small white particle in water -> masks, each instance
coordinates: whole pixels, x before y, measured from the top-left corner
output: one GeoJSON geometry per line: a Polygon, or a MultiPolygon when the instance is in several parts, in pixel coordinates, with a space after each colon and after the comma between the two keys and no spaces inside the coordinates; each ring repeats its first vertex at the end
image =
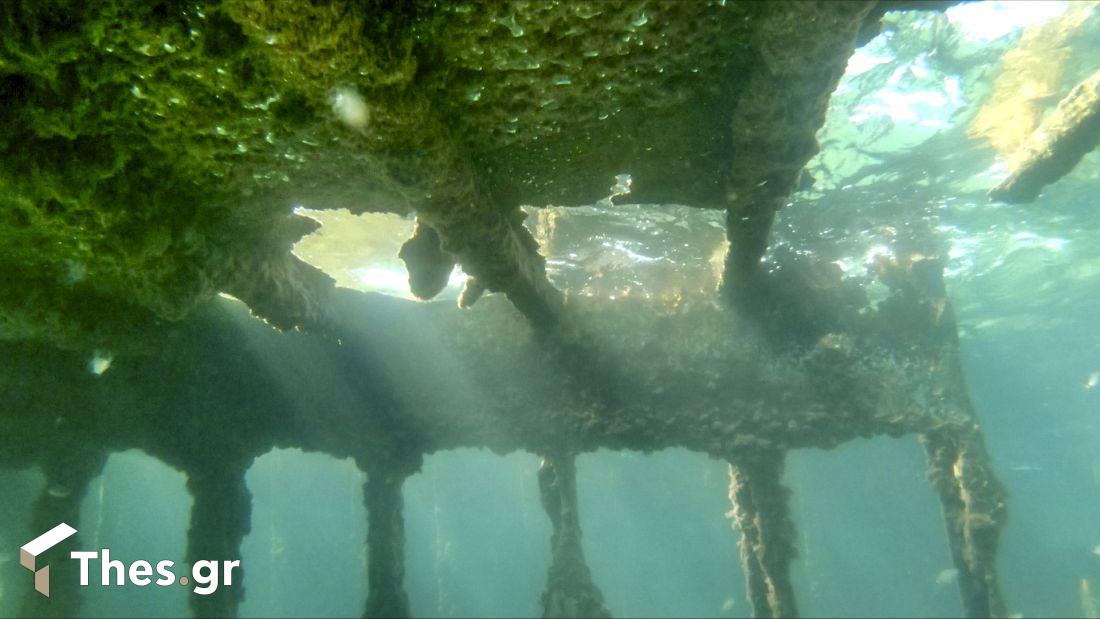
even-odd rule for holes
{"type": "Polygon", "coordinates": [[[1100,556],[1100,544],[1097,544],[1092,550],[1092,554],[1097,555],[1095,556],[1100,556]]]}
{"type": "Polygon", "coordinates": [[[958,570],[954,568],[949,568],[940,571],[935,578],[935,582],[939,585],[949,585],[956,582],[958,577],[958,570]]]}
{"type": "Polygon", "coordinates": [[[365,130],[369,120],[369,110],[367,104],[355,88],[348,87],[336,89],[330,97],[332,109],[341,122],[350,127],[361,131],[365,130]]]}
{"type": "Polygon", "coordinates": [[[97,376],[101,375],[108,370],[113,359],[112,355],[108,352],[96,351],[89,362],[88,367],[89,371],[97,376]]]}
{"type": "Polygon", "coordinates": [[[1100,382],[1100,371],[1093,371],[1087,378],[1084,387],[1087,390],[1091,390],[1095,388],[1100,382]]]}
{"type": "Polygon", "coordinates": [[[51,497],[58,498],[65,498],[71,495],[72,489],[64,486],[58,485],[53,485],[48,488],[48,493],[51,497]]]}
{"type": "Polygon", "coordinates": [[[83,263],[72,261],[67,261],[66,266],[66,272],[64,278],[63,277],[65,283],[71,285],[79,282],[83,280],[87,273],[87,268],[83,263]]]}

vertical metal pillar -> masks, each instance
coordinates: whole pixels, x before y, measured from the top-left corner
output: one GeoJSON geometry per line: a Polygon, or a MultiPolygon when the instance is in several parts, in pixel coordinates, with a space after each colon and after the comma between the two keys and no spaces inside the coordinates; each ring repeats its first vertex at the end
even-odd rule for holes
{"type": "Polygon", "coordinates": [[[921,437],[928,463],[928,477],[940,497],[951,555],[958,572],[958,581],[966,617],[986,617],[1005,616],[1006,610],[997,579],[996,560],[1000,531],[1004,524],[1007,511],[1004,488],[993,475],[985,448],[976,427],[969,433],[958,433],[945,430],[925,434],[921,437]]]}
{"type": "Polygon", "coordinates": [[[541,502],[551,521],[553,528],[551,541],[552,563],[548,575],[547,586],[542,596],[543,618],[569,617],[611,617],[610,613],[604,605],[603,596],[592,580],[583,552],[576,486],[575,458],[573,454],[544,455],[538,474],[541,502]]]}
{"type": "Polygon", "coordinates": [[[251,494],[245,483],[246,464],[218,461],[216,465],[188,471],[187,487],[193,498],[190,525],[188,532],[186,557],[188,573],[177,572],[177,576],[193,577],[190,572],[196,561],[217,561],[216,569],[221,570],[218,589],[208,595],[192,594],[188,602],[194,617],[236,617],[239,605],[244,600],[243,568],[239,566],[232,569],[232,585],[226,586],[223,561],[241,561],[240,550],[242,541],[251,528],[251,494]]]}
{"type": "Polygon", "coordinates": [[[746,576],[748,597],[754,617],[794,617],[798,614],[794,592],[790,579],[790,564],[797,556],[794,527],[790,519],[788,502],[789,492],[780,482],[784,464],[784,455],[776,450],[761,453],[747,454],[731,459],[729,467],[730,483],[729,495],[733,508],[729,515],[734,525],[742,534],[740,546],[743,567],[746,576]]]}

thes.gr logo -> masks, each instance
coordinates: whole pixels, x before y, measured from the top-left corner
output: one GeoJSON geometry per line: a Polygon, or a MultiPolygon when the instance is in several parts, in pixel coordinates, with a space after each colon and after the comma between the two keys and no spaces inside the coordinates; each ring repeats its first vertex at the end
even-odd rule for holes
{"type": "MultiPolygon", "coordinates": [[[[142,559],[127,564],[120,560],[111,558],[109,549],[104,548],[97,551],[71,551],[68,558],[79,562],[79,585],[85,587],[90,585],[92,571],[90,563],[99,561],[100,586],[122,586],[128,583],[138,587],[154,584],[161,588],[177,584],[185,587],[192,585],[190,590],[195,594],[204,596],[215,593],[220,587],[233,585],[233,570],[240,567],[240,560],[196,560],[191,567],[190,575],[177,576],[173,570],[176,564],[170,560],[155,561],[156,578],[154,582],[154,563],[142,559]]],[[[49,566],[38,567],[38,558],[45,552],[75,534],[77,530],[63,522],[20,548],[20,563],[34,573],[35,590],[50,598],[50,573],[49,566]]]]}
{"type": "Polygon", "coordinates": [[[20,561],[21,565],[34,573],[34,589],[46,597],[50,597],[50,569],[48,565],[38,568],[36,564],[37,557],[46,551],[75,534],[77,530],[66,524],[61,523],[20,548],[20,561]]]}

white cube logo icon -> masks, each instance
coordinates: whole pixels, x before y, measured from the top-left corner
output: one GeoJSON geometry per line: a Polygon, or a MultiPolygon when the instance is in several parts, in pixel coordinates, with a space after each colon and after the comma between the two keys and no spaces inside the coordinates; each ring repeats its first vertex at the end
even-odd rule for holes
{"type": "Polygon", "coordinates": [[[49,598],[49,566],[45,566],[40,569],[36,569],[36,561],[38,556],[54,546],[75,534],[77,530],[66,524],[61,523],[26,544],[20,548],[20,565],[35,573],[35,590],[49,598]]]}

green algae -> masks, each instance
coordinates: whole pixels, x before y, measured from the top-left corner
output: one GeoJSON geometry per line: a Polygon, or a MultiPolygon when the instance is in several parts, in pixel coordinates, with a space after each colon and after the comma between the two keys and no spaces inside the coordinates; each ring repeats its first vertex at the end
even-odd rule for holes
{"type": "MultiPolygon", "coordinates": [[[[67,339],[42,325],[67,322],[94,324],[116,320],[106,304],[83,304],[88,314],[64,316],[59,304],[35,300],[79,295],[78,286],[161,320],[180,320],[221,291],[240,290],[253,265],[286,253],[305,230],[291,215],[293,207],[419,214],[440,233],[444,247],[491,290],[503,290],[529,269],[542,272],[533,241],[518,233],[520,204],[590,204],[608,195],[616,174],[633,174],[632,200],[723,207],[728,199],[736,139],[729,126],[741,111],[772,105],[767,87],[749,97],[753,75],[813,62],[837,64],[846,44],[834,35],[806,48],[813,58],[774,56],[795,27],[819,12],[831,23],[859,24],[860,12],[831,6],[771,8],[760,3],[622,1],[613,3],[515,2],[482,4],[357,2],[133,1],[91,5],[23,0],[0,6],[0,110],[8,122],[0,123],[0,271],[26,274],[0,281],[0,313],[7,314],[0,337],[67,339]],[[335,93],[353,93],[365,120],[360,127],[343,124],[333,109],[335,93]],[[50,292],[26,288],[31,278],[50,292]]],[[[816,131],[817,114],[798,111],[825,105],[817,81],[781,80],[789,99],[808,102],[768,121],[782,124],[779,142],[816,131]]],[[[734,135],[774,133],[779,128],[756,122],[734,135]]]]}

